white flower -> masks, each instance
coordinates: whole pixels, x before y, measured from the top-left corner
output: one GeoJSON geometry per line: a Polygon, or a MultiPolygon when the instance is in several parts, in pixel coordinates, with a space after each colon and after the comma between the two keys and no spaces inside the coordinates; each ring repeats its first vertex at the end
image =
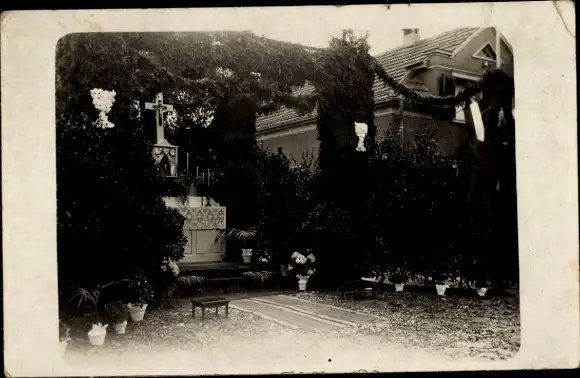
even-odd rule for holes
{"type": "Polygon", "coordinates": [[[177,263],[171,260],[170,260],[167,265],[172,271],[175,276],[179,275],[180,271],[178,266],[177,263]]]}
{"type": "Polygon", "coordinates": [[[315,269],[309,269],[307,273],[309,276],[314,275],[315,273],[315,269]]]}
{"type": "Polygon", "coordinates": [[[301,255],[298,255],[296,258],[296,263],[301,265],[305,264],[307,260],[305,256],[301,255]]]}
{"type": "Polygon", "coordinates": [[[263,257],[260,259],[260,262],[264,263],[268,262],[267,258],[263,257]]]}
{"type": "Polygon", "coordinates": [[[299,252],[294,252],[291,256],[292,259],[294,259],[301,254],[297,253],[299,252]]]}
{"type": "Polygon", "coordinates": [[[313,263],[317,260],[316,259],[315,257],[312,253],[310,254],[305,258],[313,263]]]}
{"type": "Polygon", "coordinates": [[[294,269],[293,268],[292,265],[289,264],[287,269],[290,270],[294,269]]]}

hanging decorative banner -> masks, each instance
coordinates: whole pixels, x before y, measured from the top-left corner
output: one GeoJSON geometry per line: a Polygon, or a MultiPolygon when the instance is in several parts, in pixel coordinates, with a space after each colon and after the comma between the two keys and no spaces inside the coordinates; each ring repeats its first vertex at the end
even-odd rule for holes
{"type": "Polygon", "coordinates": [[[470,108],[474,124],[477,139],[483,143],[485,135],[484,130],[484,126],[482,116],[479,107],[479,105],[475,99],[472,99],[470,106],[470,108]]]}
{"type": "Polygon", "coordinates": [[[364,139],[368,131],[368,125],[364,123],[360,123],[354,122],[355,132],[358,138],[359,138],[357,148],[356,146],[356,151],[360,152],[364,152],[367,150],[364,146],[364,139]]]}

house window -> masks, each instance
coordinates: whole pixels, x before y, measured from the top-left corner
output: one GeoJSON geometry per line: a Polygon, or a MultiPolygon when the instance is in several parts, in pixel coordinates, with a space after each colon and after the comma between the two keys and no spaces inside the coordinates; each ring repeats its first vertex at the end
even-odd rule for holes
{"type": "MultiPolygon", "coordinates": [[[[460,123],[464,123],[466,122],[464,109],[460,106],[456,106],[455,117],[453,121],[456,122],[460,123]]],[[[464,88],[464,87],[460,85],[456,85],[455,88],[455,95],[456,95],[461,92],[464,88]]]]}
{"type": "Polygon", "coordinates": [[[494,61],[494,63],[497,59],[497,55],[494,49],[489,42],[488,42],[472,56],[475,58],[490,61],[494,61]]]}

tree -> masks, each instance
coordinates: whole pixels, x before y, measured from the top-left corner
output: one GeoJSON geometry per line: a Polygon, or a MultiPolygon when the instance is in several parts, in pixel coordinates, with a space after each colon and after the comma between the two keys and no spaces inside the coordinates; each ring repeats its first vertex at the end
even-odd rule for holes
{"type": "Polygon", "coordinates": [[[126,108],[115,106],[110,118],[116,126],[111,129],[97,129],[90,123],[83,125],[73,125],[57,122],[57,207],[58,227],[57,231],[59,282],[62,291],[68,291],[74,286],[96,284],[127,277],[133,275],[136,269],[142,269],[155,285],[154,279],[167,259],[178,260],[183,257],[184,240],[182,230],[184,218],[174,210],[166,208],[161,198],[163,191],[162,182],[157,172],[144,137],[138,125],[126,108]]]}
{"type": "Polygon", "coordinates": [[[373,183],[371,199],[369,206],[372,210],[369,219],[373,225],[373,240],[378,240],[372,255],[373,264],[378,271],[383,272],[398,268],[418,272],[433,270],[441,272],[452,266],[453,262],[459,251],[457,240],[457,227],[461,222],[459,215],[458,181],[451,163],[439,154],[435,128],[413,131],[412,143],[402,143],[398,131],[394,128],[388,130],[373,157],[373,183]]]}

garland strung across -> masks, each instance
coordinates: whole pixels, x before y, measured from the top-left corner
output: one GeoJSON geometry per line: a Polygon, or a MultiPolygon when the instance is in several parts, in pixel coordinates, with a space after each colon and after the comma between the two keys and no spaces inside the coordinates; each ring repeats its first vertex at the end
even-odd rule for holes
{"type": "Polygon", "coordinates": [[[487,93],[491,92],[497,95],[500,90],[504,92],[501,97],[509,97],[513,96],[514,90],[514,83],[512,78],[499,69],[490,70],[485,73],[482,80],[470,85],[466,88],[454,96],[434,96],[432,95],[426,96],[415,91],[398,82],[389,75],[375,58],[371,57],[373,64],[373,68],[376,74],[382,81],[396,92],[412,103],[420,105],[443,106],[461,106],[465,107],[469,106],[472,97],[481,92],[487,93]]]}

